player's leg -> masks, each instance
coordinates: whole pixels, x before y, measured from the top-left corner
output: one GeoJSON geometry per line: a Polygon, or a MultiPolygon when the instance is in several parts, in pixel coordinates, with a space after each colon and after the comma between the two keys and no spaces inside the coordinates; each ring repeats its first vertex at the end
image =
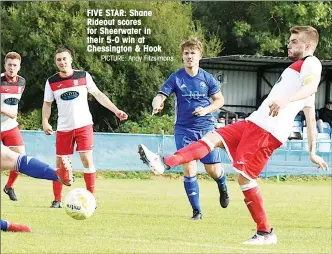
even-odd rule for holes
{"type": "MultiPolygon", "coordinates": [[[[219,162],[220,163],[208,164],[204,164],[206,172],[214,179],[217,184],[219,192],[219,202],[222,208],[226,208],[229,204],[229,197],[228,190],[226,182],[226,173],[222,166],[223,165],[219,162]]],[[[213,150],[217,152],[217,149],[213,150]]]]}
{"type": "Polygon", "coordinates": [[[257,245],[272,244],[277,244],[277,238],[269,224],[264,206],[263,199],[259,188],[256,181],[252,179],[248,179],[248,176],[244,176],[243,174],[239,174],[238,178],[238,182],[245,198],[244,201],[252,217],[256,224],[257,231],[253,237],[242,243],[245,244],[257,245]]]}
{"type": "Polygon", "coordinates": [[[192,220],[197,220],[202,219],[202,213],[200,203],[200,193],[199,186],[197,178],[197,162],[195,161],[194,161],[184,164],[183,163],[184,173],[184,187],[189,201],[191,205],[193,212],[192,220]]]}
{"type": "Polygon", "coordinates": [[[245,198],[244,201],[252,217],[256,224],[257,232],[252,238],[242,243],[246,244],[273,244],[277,243],[277,239],[268,222],[266,212],[264,208],[263,199],[257,184],[256,179],[260,174],[272,153],[276,149],[282,144],[270,134],[257,126],[249,122],[247,130],[243,134],[242,139],[238,145],[237,151],[233,163],[234,169],[239,172],[238,182],[245,198]]]}
{"type": "MultiPolygon", "coordinates": [[[[2,132],[3,139],[2,140],[4,145],[10,148],[11,150],[20,154],[25,154],[25,148],[23,140],[23,138],[18,127],[16,127],[10,130],[2,132]]],[[[9,173],[8,181],[3,190],[8,195],[11,200],[16,201],[17,201],[17,197],[13,188],[14,183],[18,177],[19,173],[14,169],[12,169],[9,173]]]]}
{"type": "MultiPolygon", "coordinates": [[[[74,141],[75,143],[74,135],[74,131],[57,131],[56,136],[56,166],[57,168],[61,166],[61,162],[63,157],[68,157],[72,155],[74,151],[74,141]]],[[[63,185],[61,182],[57,181],[53,181],[52,186],[53,191],[54,199],[51,204],[50,208],[61,208],[62,194],[63,185]]]]}
{"type": "MultiPolygon", "coordinates": [[[[11,200],[16,201],[18,200],[15,192],[13,187],[14,183],[18,177],[19,175],[18,171],[14,170],[16,169],[11,169],[13,170],[10,170],[8,179],[6,184],[3,190],[9,197],[11,200]]],[[[25,154],[25,146],[18,146],[16,147],[9,147],[10,149],[11,150],[20,154],[25,154]]]]}
{"type": "MultiPolygon", "coordinates": [[[[53,181],[52,183],[52,187],[53,191],[54,199],[51,204],[50,208],[61,208],[62,206],[61,202],[62,200],[62,192],[63,186],[62,182],[57,181],[53,181]]],[[[61,163],[62,157],[57,155],[56,158],[56,167],[59,167],[61,163]]]]}
{"type": "Polygon", "coordinates": [[[242,121],[218,129],[215,131],[211,131],[206,134],[203,138],[179,150],[172,155],[165,157],[161,160],[160,156],[150,151],[148,148],[141,144],[138,147],[138,151],[140,155],[142,161],[148,165],[151,169],[158,168],[157,172],[158,171],[162,171],[169,168],[203,158],[207,155],[216,147],[222,148],[226,150],[229,155],[233,153],[235,154],[237,144],[241,137],[241,132],[244,128],[246,121],[242,121]],[[227,135],[229,142],[228,146],[225,146],[225,138],[219,133],[222,129],[225,134],[227,135]]]}
{"type": "Polygon", "coordinates": [[[94,139],[93,138],[93,130],[92,125],[89,125],[75,130],[75,137],[77,144],[77,146],[76,151],[79,152],[80,157],[83,165],[84,167],[84,178],[86,185],[86,189],[90,191],[93,195],[95,190],[96,176],[96,171],[93,160],[93,151],[92,153],[94,139]]]}
{"type": "Polygon", "coordinates": [[[215,147],[219,147],[223,148],[223,144],[220,136],[215,131],[211,131],[205,135],[202,139],[198,140],[183,148],[174,153],[173,155],[162,158],[158,155],[150,151],[147,147],[142,144],[138,145],[138,152],[142,161],[150,167],[153,171],[162,172],[166,169],[167,171],[169,168],[184,164],[196,160],[200,159],[204,157],[212,151],[215,147]]]}
{"type": "MultiPolygon", "coordinates": [[[[184,188],[187,196],[192,208],[193,214],[191,219],[196,220],[202,219],[202,213],[200,203],[200,195],[199,186],[197,178],[197,161],[192,161],[187,163],[183,164],[184,174],[184,188]]],[[[174,138],[177,150],[179,150],[187,146],[192,142],[197,140],[197,131],[177,129],[175,129],[175,133],[174,138]]]]}
{"type": "Polygon", "coordinates": [[[96,172],[95,167],[93,162],[93,158],[92,151],[86,151],[84,152],[79,152],[80,157],[83,165],[84,167],[84,178],[86,185],[86,189],[90,191],[93,195],[95,190],[96,172]]]}
{"type": "Polygon", "coordinates": [[[1,231],[16,232],[31,232],[31,230],[29,226],[22,224],[18,224],[14,223],[4,220],[1,219],[1,231]]]}
{"type": "Polygon", "coordinates": [[[56,170],[48,165],[42,162],[35,158],[26,155],[22,155],[15,152],[9,149],[8,147],[1,145],[1,170],[9,170],[13,168],[19,172],[34,178],[41,179],[60,181],[69,186],[71,185],[72,178],[70,177],[72,173],[71,162],[68,157],[63,159],[60,167],[56,170]]]}
{"type": "MultiPolygon", "coordinates": [[[[215,149],[210,152],[210,153],[200,160],[204,165],[205,167],[206,172],[214,179],[217,184],[220,196],[219,197],[219,202],[222,208],[226,208],[229,204],[229,198],[227,186],[226,181],[226,173],[224,169],[221,164],[221,161],[220,148],[215,148],[215,149]]],[[[204,137],[209,130],[202,130],[200,133],[199,138],[200,138],[204,137]]]]}

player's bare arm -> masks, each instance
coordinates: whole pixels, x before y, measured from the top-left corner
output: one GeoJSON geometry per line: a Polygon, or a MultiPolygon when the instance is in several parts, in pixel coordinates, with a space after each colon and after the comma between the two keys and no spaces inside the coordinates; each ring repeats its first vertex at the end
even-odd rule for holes
{"type": "Polygon", "coordinates": [[[164,106],[164,101],[165,101],[167,97],[165,95],[161,94],[157,94],[153,99],[152,104],[153,112],[152,110],[152,115],[156,114],[162,111],[162,110],[164,106]]]}
{"type": "Polygon", "coordinates": [[[50,126],[49,121],[48,123],[51,113],[51,108],[52,102],[50,102],[44,101],[42,109],[42,122],[43,130],[46,135],[51,135],[53,134],[53,130],[51,124],[50,126]]]}
{"type": "Polygon", "coordinates": [[[13,109],[9,108],[1,108],[1,114],[3,114],[13,119],[17,117],[17,111],[13,109]]]}
{"type": "Polygon", "coordinates": [[[324,170],[328,170],[328,166],[326,162],[321,157],[316,154],[316,125],[315,112],[315,108],[313,107],[305,107],[303,110],[306,118],[307,128],[308,147],[309,147],[310,158],[312,162],[318,165],[318,167],[324,170]]]}
{"type": "Polygon", "coordinates": [[[318,87],[320,80],[321,76],[315,73],[310,73],[304,76],[303,85],[295,94],[289,97],[289,101],[291,102],[301,100],[309,97],[317,92],[318,87]]]}
{"type": "Polygon", "coordinates": [[[102,92],[97,88],[95,88],[91,93],[98,102],[103,106],[111,111],[122,121],[127,119],[128,117],[128,115],[123,111],[117,108],[115,104],[113,104],[111,100],[102,92]]]}
{"type": "Polygon", "coordinates": [[[304,77],[303,86],[294,94],[288,97],[281,98],[280,100],[273,101],[271,105],[270,106],[270,111],[269,115],[276,116],[277,116],[281,109],[285,108],[289,103],[307,98],[311,96],[313,94],[317,92],[318,87],[320,78],[317,74],[311,73],[309,74],[308,74],[304,77]]]}
{"type": "Polygon", "coordinates": [[[200,107],[196,108],[194,112],[192,113],[198,116],[204,116],[220,108],[224,105],[224,98],[221,92],[219,92],[217,93],[212,95],[211,97],[213,101],[212,102],[209,106],[205,107],[200,107]]]}

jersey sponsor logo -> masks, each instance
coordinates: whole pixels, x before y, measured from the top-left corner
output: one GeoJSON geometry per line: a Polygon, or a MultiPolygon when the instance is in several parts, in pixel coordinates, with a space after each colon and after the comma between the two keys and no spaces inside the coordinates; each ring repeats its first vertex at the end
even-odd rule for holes
{"type": "Polygon", "coordinates": [[[78,97],[79,96],[79,92],[75,91],[68,91],[66,92],[62,94],[61,94],[60,98],[63,100],[72,100],[78,97]]]}
{"type": "Polygon", "coordinates": [[[19,99],[15,98],[8,98],[4,100],[4,103],[8,105],[17,105],[19,103],[19,99]]]}
{"type": "Polygon", "coordinates": [[[207,93],[201,93],[198,91],[190,91],[189,94],[185,94],[181,95],[184,97],[188,97],[190,99],[199,99],[201,97],[206,97],[207,95],[207,93]]]}

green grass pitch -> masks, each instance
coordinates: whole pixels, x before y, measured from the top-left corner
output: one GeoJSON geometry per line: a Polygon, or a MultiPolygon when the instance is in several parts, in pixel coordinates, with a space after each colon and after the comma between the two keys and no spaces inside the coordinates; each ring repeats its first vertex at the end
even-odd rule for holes
{"type": "MultiPolygon", "coordinates": [[[[236,182],[229,182],[231,202],[227,210],[219,207],[217,185],[211,180],[199,180],[203,213],[203,221],[190,221],[191,209],[184,192],[182,180],[158,178],[150,180],[120,179],[97,179],[96,191],[97,209],[92,217],[83,221],[77,221],[69,217],[63,209],[52,209],[48,208],[53,198],[51,182],[24,177],[19,177],[14,187],[20,201],[12,202],[1,190],[1,218],[30,225],[33,231],[31,234],[1,232],[1,253],[332,253],[331,214],[331,181],[316,182],[312,181],[295,183],[291,182],[271,182],[259,181],[269,219],[279,239],[279,243],[274,246],[246,246],[239,244],[253,235],[255,231],[255,226],[243,201],[243,196],[236,182]]],[[[84,179],[77,179],[72,188],[64,187],[64,194],[74,187],[84,187],[84,179]]],[[[8,176],[2,175],[2,187],[8,176]]]]}

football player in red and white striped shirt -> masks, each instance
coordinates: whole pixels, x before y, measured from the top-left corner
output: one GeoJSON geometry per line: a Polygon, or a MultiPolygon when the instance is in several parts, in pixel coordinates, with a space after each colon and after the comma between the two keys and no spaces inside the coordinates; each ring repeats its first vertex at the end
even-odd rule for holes
{"type": "MultiPolygon", "coordinates": [[[[18,53],[14,52],[10,52],[5,55],[4,64],[5,72],[1,74],[1,140],[3,144],[11,149],[11,150],[21,154],[25,154],[25,148],[22,136],[18,127],[17,117],[18,113],[18,104],[20,100],[25,87],[26,82],[24,78],[18,75],[21,65],[21,57],[18,53]]],[[[9,176],[7,183],[4,188],[4,192],[8,195],[11,200],[16,201],[18,200],[13,188],[13,185],[17,178],[19,173],[15,170],[11,170],[9,176]]]]}
{"type": "MultiPolygon", "coordinates": [[[[44,131],[46,135],[50,135],[54,132],[48,121],[51,113],[51,103],[55,100],[57,105],[58,113],[56,140],[56,146],[57,166],[58,168],[61,156],[69,156],[73,154],[75,142],[76,144],[76,150],[79,154],[84,167],[84,179],[86,183],[86,188],[92,193],[94,193],[96,175],[94,166],[92,153],[93,145],[93,123],[88,104],[88,93],[92,94],[99,103],[114,113],[121,121],[127,119],[127,114],[116,107],[105,94],[100,91],[97,87],[89,73],[85,71],[75,70],[72,67],[72,56],[71,51],[65,48],[62,48],[56,51],[55,60],[59,72],[48,78],[45,86],[42,123],[44,131]]],[[[53,192],[55,198],[51,206],[53,208],[61,208],[62,184],[58,182],[53,182],[53,192]]]]}
{"type": "Polygon", "coordinates": [[[282,74],[260,107],[244,121],[234,123],[210,132],[201,139],[179,150],[173,155],[162,158],[148,150],[144,145],[139,145],[140,158],[155,171],[162,173],[165,169],[203,158],[216,147],[220,147],[226,151],[233,164],[233,169],[239,173],[238,182],[245,198],[245,203],[256,225],[257,231],[253,237],[242,244],[258,245],[277,244],[277,237],[269,223],[263,203],[263,199],[256,180],[274,151],[287,141],[295,117],[302,109],[305,114],[307,125],[308,144],[310,156],[310,160],[324,170],[328,170],[328,166],[324,159],[316,154],[316,145],[315,94],[320,82],[322,67],[320,62],[314,55],[319,38],[317,30],[309,26],[295,26],[290,29],[291,34],[288,46],[288,56],[294,63],[284,70],[282,74]]]}

